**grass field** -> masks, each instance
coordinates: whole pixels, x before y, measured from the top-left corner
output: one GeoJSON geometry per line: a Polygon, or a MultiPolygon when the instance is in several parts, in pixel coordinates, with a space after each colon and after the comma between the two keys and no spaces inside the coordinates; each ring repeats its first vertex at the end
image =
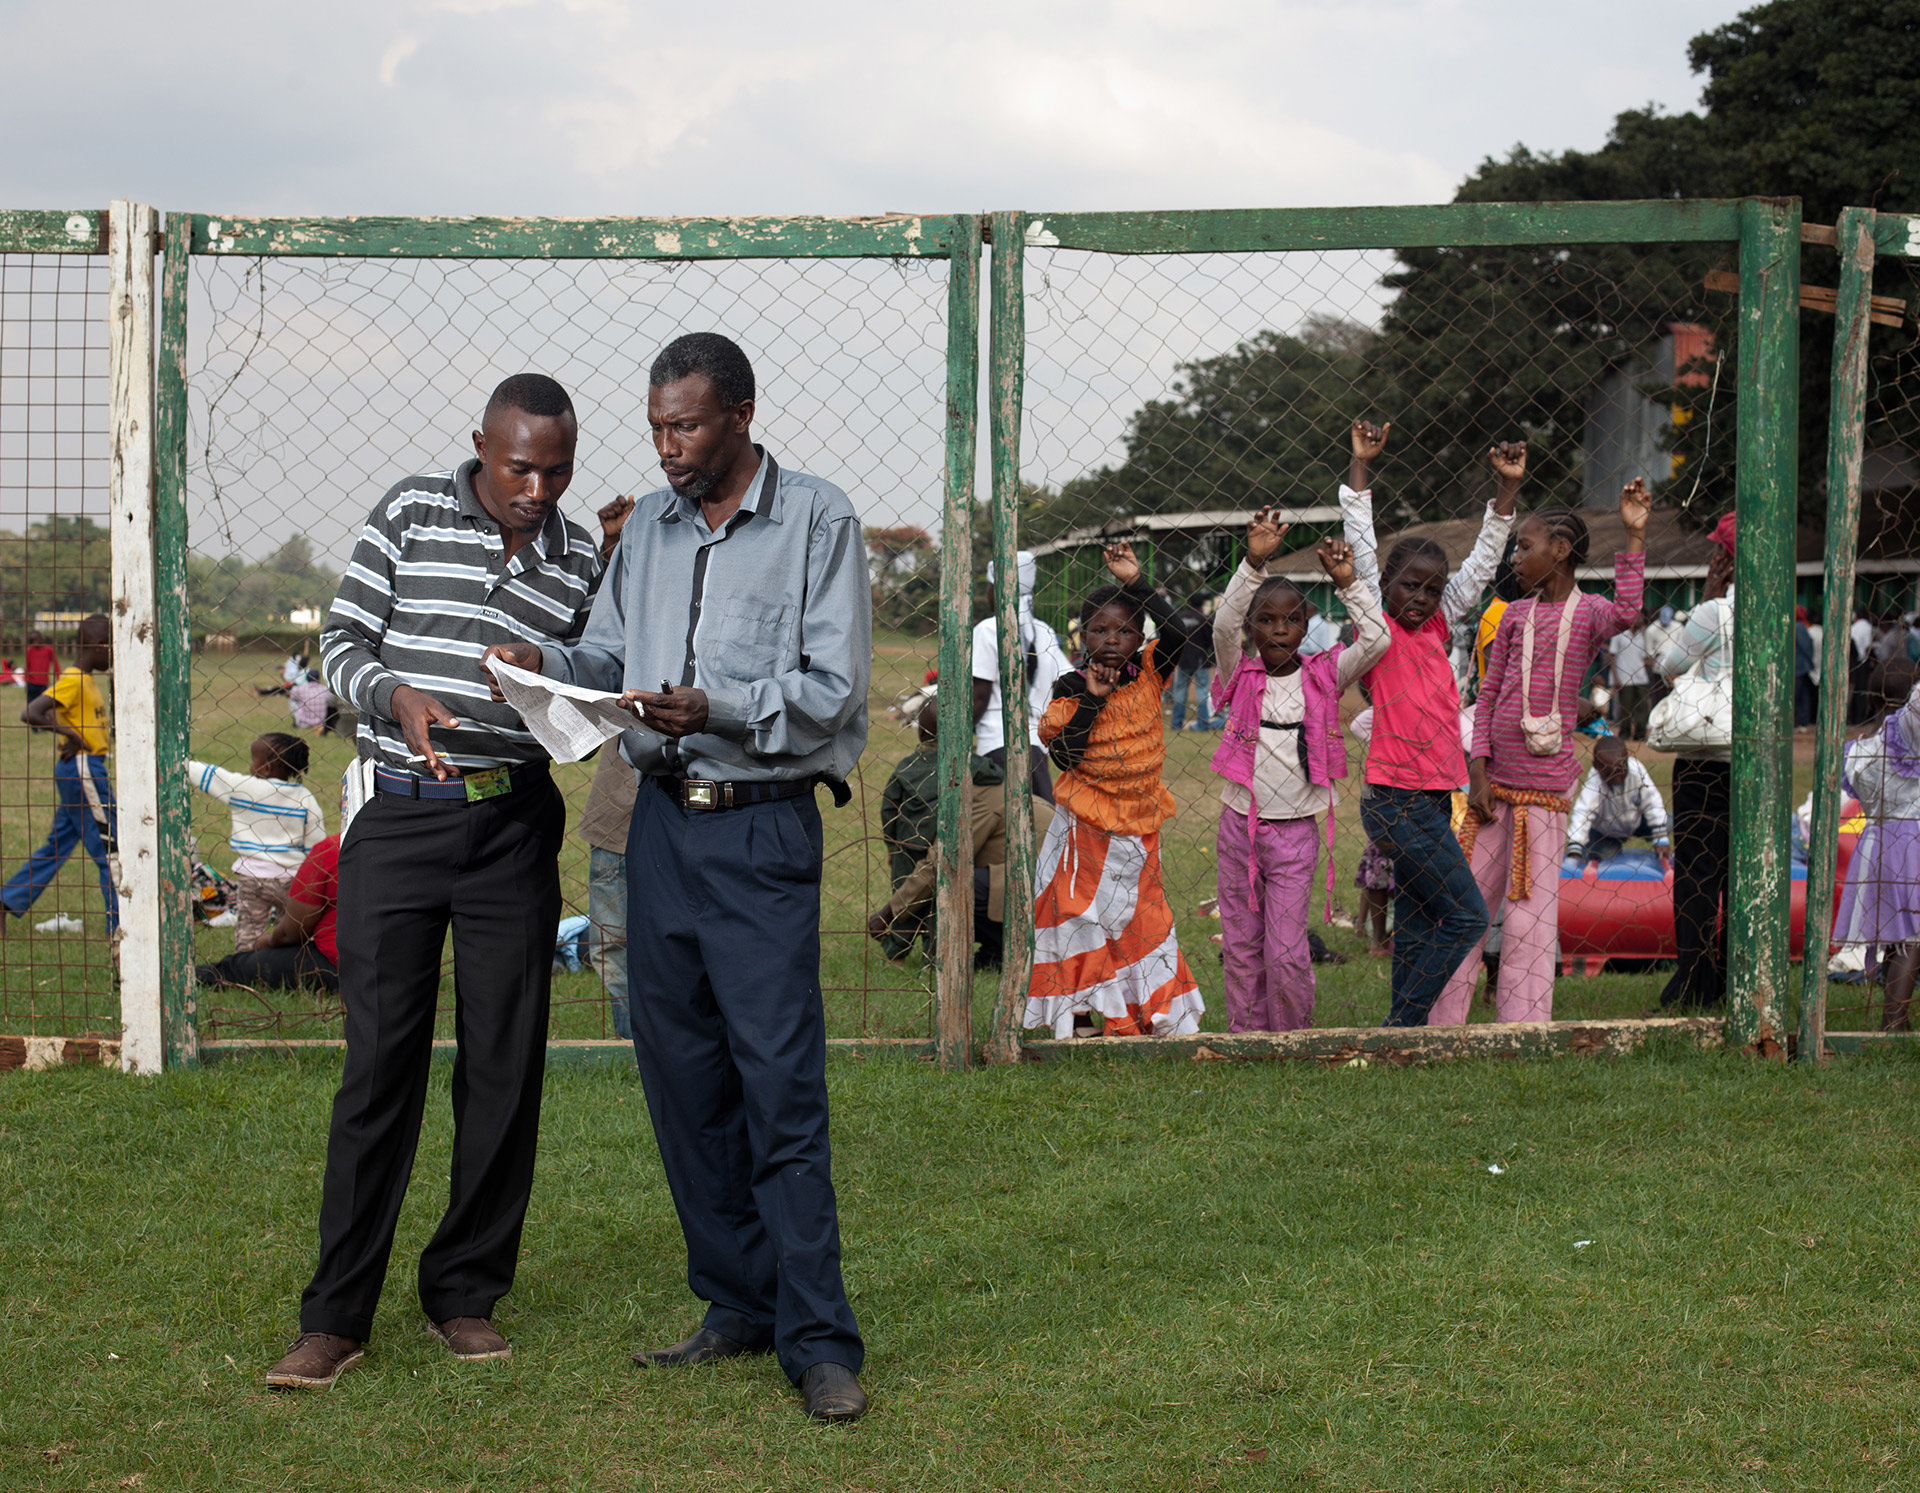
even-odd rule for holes
{"type": "MultiPolygon", "coordinates": [[[[886,707],[933,663],[934,640],[883,634],[876,642],[871,737],[848,809],[823,809],[828,844],[823,899],[823,984],[832,1036],[925,1036],[931,1027],[931,974],[911,955],[907,969],[890,965],[862,931],[866,915],[889,895],[886,858],[879,836],[879,797],[894,763],[914,748],[909,731],[887,718],[886,707]]],[[[76,856],[26,923],[60,912],[82,920],[85,934],[37,934],[20,925],[0,952],[0,1030],[44,1035],[115,1030],[119,1020],[92,865],[76,856]]],[[[1194,908],[1216,890],[1211,850],[1218,816],[1218,781],[1208,767],[1218,737],[1185,731],[1170,735],[1167,774],[1180,811],[1162,833],[1165,874],[1188,958],[1208,1004],[1205,1029],[1225,1029],[1219,959],[1194,908]]],[[[278,660],[258,653],[196,656],[193,751],[208,760],[243,769],[251,739],[289,723],[283,700],[255,696],[252,686],[275,679],[278,660]]],[[[10,868],[44,837],[53,801],[51,739],[19,727],[11,690],[0,701],[0,861],[10,868]]],[[[329,1001],[284,993],[221,992],[203,1005],[203,1036],[330,1036],[339,1032],[335,1009],[329,1001]]],[[[1348,965],[1319,967],[1316,1025],[1375,1025],[1388,1007],[1388,973],[1383,961],[1365,958],[1363,941],[1343,928],[1320,929],[1332,947],[1352,957],[1348,965]]],[[[1664,974],[1562,978],[1556,993],[1556,1015],[1589,1018],[1636,1016],[1654,1005],[1664,974]]],[[[598,980],[584,972],[555,979],[555,1037],[611,1037],[598,980]]],[[[228,868],[228,817],[223,804],[194,794],[194,830],[204,859],[219,870],[228,868]]],[[[1337,818],[1336,905],[1353,912],[1352,870],[1362,845],[1356,806],[1349,801],[1337,818]]],[[[309,780],[331,815],[341,771],[353,752],[349,743],[331,736],[315,740],[309,780]]],[[[570,911],[585,911],[587,847],[570,836],[561,865],[570,911]]],[[[1832,1026],[1839,1029],[1871,1024],[1860,991],[1835,986],[1832,1026]]],[[[590,763],[556,768],[575,823],[584,806],[592,773],[590,763]]],[[[1812,787],[1811,737],[1796,739],[1795,802],[1812,787]]],[[[982,976],[975,985],[976,1026],[985,1031],[998,976],[982,976]]],[[[197,936],[202,958],[232,952],[231,931],[202,929],[197,936]]],[[[1671,758],[1649,753],[1645,760],[1665,792],[1671,758]]],[[[451,1035],[451,970],[443,992],[445,1034],[451,1035]]],[[[1490,1007],[1480,1004],[1474,1019],[1489,1019],[1490,1007]]]]}
{"type": "Polygon", "coordinates": [[[0,1487],[24,1489],[399,1490],[1269,1488],[1324,1490],[1892,1490],[1911,1486],[1920,1458],[1912,1124],[1920,1058],[1895,1053],[1809,1071],[1658,1048],[1625,1059],[1330,1070],[1311,1065],[1082,1061],[949,1075],[901,1058],[830,1063],[847,1279],[868,1340],[869,1419],[842,1430],[811,1426],[770,1360],[737,1361],[681,1374],[632,1370],[627,1352],[676,1338],[694,1321],[678,1235],[635,1079],[611,1066],[550,1075],[540,1165],[518,1283],[496,1316],[517,1347],[512,1363],[455,1366],[420,1331],[411,1268],[437,1214],[448,1152],[447,1067],[436,1067],[426,1135],[369,1359],[329,1394],[278,1398],[258,1380],[289,1336],[308,1271],[333,1062],[261,1059],[148,1081],[77,1069],[0,1079],[0,1487]]]}

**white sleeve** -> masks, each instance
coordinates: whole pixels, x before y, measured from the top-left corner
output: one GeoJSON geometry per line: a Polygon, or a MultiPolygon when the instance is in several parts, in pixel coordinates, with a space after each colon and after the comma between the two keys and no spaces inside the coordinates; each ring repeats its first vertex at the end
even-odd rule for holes
{"type": "Polygon", "coordinates": [[[1000,676],[997,626],[995,617],[988,617],[974,627],[972,642],[972,677],[998,684],[1000,676]]]}
{"type": "Polygon", "coordinates": [[[1241,641],[1245,617],[1253,595],[1264,579],[1264,571],[1255,571],[1244,559],[1235,570],[1211,620],[1216,669],[1219,674],[1230,679],[1238,668],[1241,658],[1241,641]]]}
{"type": "Polygon", "coordinates": [[[188,781],[190,786],[215,798],[224,801],[229,800],[245,780],[244,776],[211,764],[189,760],[186,765],[188,781]]]}
{"type": "Polygon", "coordinates": [[[1477,607],[1497,568],[1513,524],[1512,515],[1500,515],[1490,502],[1485,511],[1481,529],[1466,560],[1448,583],[1442,598],[1442,614],[1450,627],[1477,607]]]}
{"type": "Polygon", "coordinates": [[[1381,594],[1379,565],[1372,507],[1371,489],[1356,492],[1343,483],[1339,488],[1339,504],[1342,511],[1344,539],[1353,551],[1353,560],[1357,583],[1366,588],[1377,599],[1381,594]]]}
{"type": "Polygon", "coordinates": [[[1630,770],[1636,778],[1640,811],[1649,828],[1649,836],[1655,843],[1669,843],[1672,836],[1666,807],[1657,787],[1643,763],[1636,759],[1630,759],[1630,770]]]}
{"type": "Polygon", "coordinates": [[[310,850],[327,836],[325,814],[316,796],[309,790],[306,795],[307,817],[303,845],[310,850]]]}
{"type": "Polygon", "coordinates": [[[1565,844],[1569,853],[1579,853],[1585,850],[1599,802],[1601,779],[1597,771],[1590,768],[1569,815],[1565,844]]]}
{"type": "Polygon", "coordinates": [[[1357,635],[1353,644],[1341,651],[1338,668],[1338,683],[1343,690],[1369,670],[1385,655],[1391,640],[1381,611],[1377,592],[1364,587],[1356,574],[1355,584],[1337,591],[1356,626],[1357,635]]]}

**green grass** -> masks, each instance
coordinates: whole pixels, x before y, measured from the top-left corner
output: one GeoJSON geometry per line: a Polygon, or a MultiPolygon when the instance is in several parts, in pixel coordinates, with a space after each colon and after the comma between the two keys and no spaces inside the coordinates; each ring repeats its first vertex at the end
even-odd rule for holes
{"type": "Polygon", "coordinates": [[[0,1079],[0,1487],[28,1489],[935,1489],[1278,1488],[1332,1490],[1899,1489],[1920,1458],[1915,1294],[1906,1290],[1920,1215],[1909,1158],[1920,1057],[1896,1053],[1808,1072],[1717,1054],[1656,1050],[1625,1059],[1394,1069],[1085,1060],[949,1076],[902,1059],[836,1059],[829,1067],[848,1282],[870,1346],[871,1417],[849,1430],[813,1427],[768,1359],[642,1374],[626,1353],[679,1337],[696,1315],[637,1082],[613,1067],[554,1073],[518,1284],[496,1316],[518,1351],[511,1364],[455,1366],[421,1334],[411,1272],[444,1193],[448,1068],[436,1067],[426,1135],[368,1362],[328,1394],[275,1397],[258,1380],[289,1336],[307,1272],[334,1063],[261,1059],[148,1081],[80,1070],[0,1079]]]}
{"type": "MultiPolygon", "coordinates": [[[[826,829],[822,977],[832,1036],[926,1036],[931,1028],[932,974],[912,958],[907,969],[889,965],[863,930],[866,915],[889,895],[885,849],[879,838],[879,796],[894,764],[914,747],[909,731],[887,718],[887,707],[933,663],[934,640],[887,634],[878,637],[870,702],[871,734],[849,808],[822,810],[826,829]]],[[[85,936],[29,933],[21,924],[0,951],[0,1030],[40,1034],[115,1031],[118,1017],[92,864],[76,856],[27,922],[62,911],[87,923],[85,936]]],[[[1165,877],[1188,958],[1208,1006],[1205,1029],[1225,1030],[1220,961],[1205,935],[1219,927],[1196,916],[1197,903],[1216,894],[1212,849],[1218,814],[1219,780],[1208,767],[1218,737],[1185,731],[1169,735],[1166,777],[1179,808],[1161,836],[1165,877]]],[[[253,737],[289,723],[284,701],[254,696],[251,686],[277,678],[277,659],[261,654],[203,654],[195,658],[193,751],[203,758],[241,769],[253,737]]],[[[9,871],[44,836],[53,801],[51,740],[10,722],[14,712],[0,700],[0,863],[9,871]]],[[[221,992],[202,1004],[202,1036],[336,1036],[337,1008],[331,1001],[281,992],[221,992]]],[[[1376,1025],[1388,1008],[1387,971],[1348,930],[1319,929],[1352,963],[1319,968],[1316,1025],[1376,1025]]],[[[1569,1018],[1633,1017],[1653,1007],[1665,976],[1563,977],[1556,990],[1556,1015],[1569,1018]]],[[[585,973],[556,977],[553,1034],[560,1038],[612,1036],[598,979],[585,973]]],[[[194,834],[206,862],[224,871],[229,864],[227,811],[219,802],[193,793],[194,834]]],[[[1362,846],[1356,805],[1349,799],[1337,816],[1336,905],[1354,912],[1353,867],[1362,846]]],[[[332,816],[339,774],[353,753],[349,743],[329,736],[315,741],[309,780],[332,816]]],[[[588,853],[583,841],[568,836],[560,869],[569,911],[585,912],[588,853]]],[[[1830,1024],[1837,1030],[1874,1024],[1862,987],[1835,987],[1830,1024]]],[[[591,763],[556,768],[573,824],[581,817],[591,780],[591,763]]],[[[1811,738],[1796,739],[1795,802],[1812,787],[1811,738]]],[[[201,929],[196,940],[203,960],[232,951],[231,931],[201,929]]],[[[985,1029],[998,981],[984,976],[975,983],[976,1026],[985,1029]]],[[[1647,763],[1665,793],[1673,759],[1648,753],[1647,763]]],[[[451,1035],[451,967],[442,989],[442,1035],[451,1035]]],[[[1479,1004],[1473,1018],[1490,1019],[1490,1006],[1479,1004]]]]}

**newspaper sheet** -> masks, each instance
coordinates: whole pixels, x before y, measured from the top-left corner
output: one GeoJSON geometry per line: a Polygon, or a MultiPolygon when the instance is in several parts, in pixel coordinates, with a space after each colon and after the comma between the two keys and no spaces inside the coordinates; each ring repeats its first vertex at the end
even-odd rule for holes
{"type": "Polygon", "coordinates": [[[576,762],[593,754],[603,743],[639,725],[638,714],[619,704],[619,695],[568,685],[494,659],[487,663],[506,700],[555,761],[576,762]]]}

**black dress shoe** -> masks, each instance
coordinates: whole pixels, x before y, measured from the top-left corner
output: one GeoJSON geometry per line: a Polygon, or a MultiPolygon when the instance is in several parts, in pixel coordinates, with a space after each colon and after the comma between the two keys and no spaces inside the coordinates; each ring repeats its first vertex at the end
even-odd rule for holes
{"type": "Polygon", "coordinates": [[[656,1350],[642,1350],[631,1355],[633,1363],[645,1367],[667,1367],[686,1366],[748,1354],[767,1352],[765,1348],[758,1349],[703,1327],[686,1340],[667,1348],[656,1350]]]}
{"type": "Polygon", "coordinates": [[[842,1364],[831,1362],[819,1362],[805,1370],[800,1381],[806,1415],[823,1421],[843,1423],[855,1420],[865,1413],[869,1402],[853,1371],[842,1364]]]}

